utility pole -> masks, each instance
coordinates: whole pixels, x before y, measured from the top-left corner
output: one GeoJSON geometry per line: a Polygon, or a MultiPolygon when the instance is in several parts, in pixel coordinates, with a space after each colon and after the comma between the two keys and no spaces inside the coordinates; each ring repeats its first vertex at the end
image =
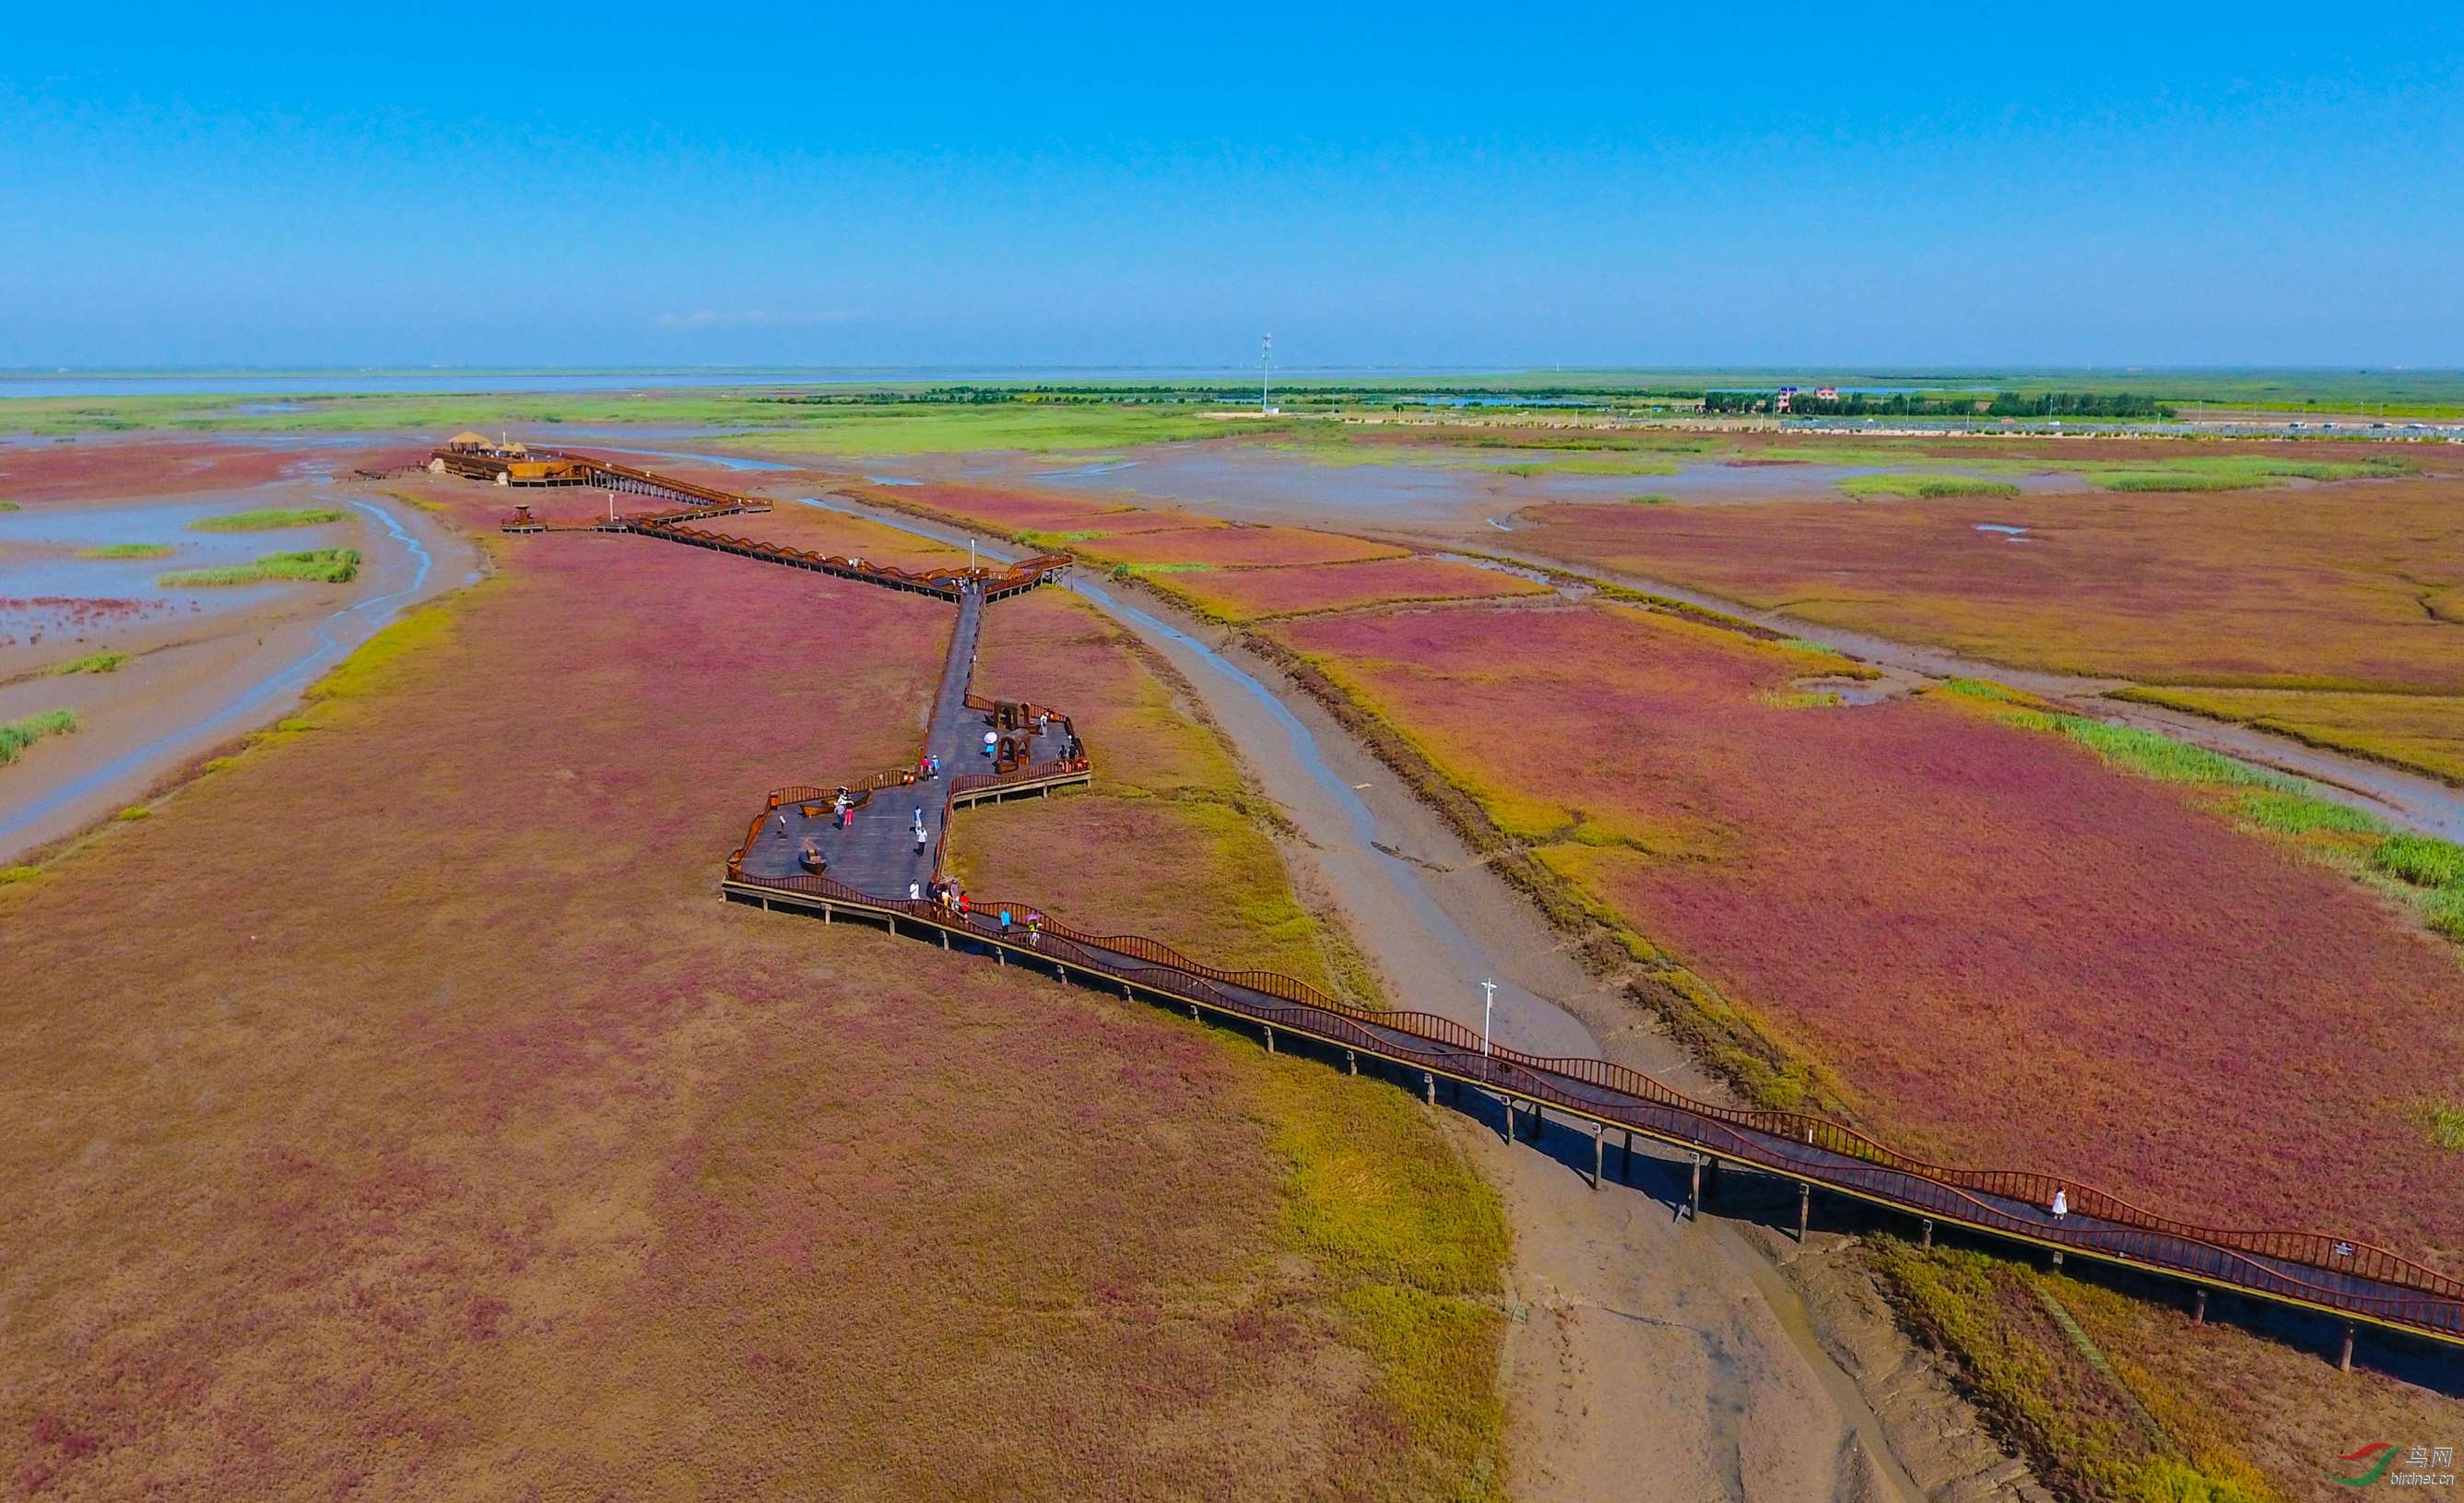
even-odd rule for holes
{"type": "Polygon", "coordinates": [[[1484,1078],[1488,1074],[1487,1061],[1491,1051],[1491,1023],[1496,984],[1492,980],[1485,980],[1481,984],[1485,993],[1484,1007],[1483,1044],[1484,1078]]]}
{"type": "Polygon", "coordinates": [[[1261,370],[1261,408],[1262,415],[1270,410],[1268,396],[1272,336],[1268,333],[1262,337],[1261,370]]]}

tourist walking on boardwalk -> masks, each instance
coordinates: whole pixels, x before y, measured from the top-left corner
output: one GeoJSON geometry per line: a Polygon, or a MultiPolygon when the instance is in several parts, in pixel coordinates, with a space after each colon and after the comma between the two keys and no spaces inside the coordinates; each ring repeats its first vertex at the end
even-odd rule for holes
{"type": "Polygon", "coordinates": [[[1040,948],[1040,937],[1042,918],[1040,912],[1031,910],[1027,914],[1025,918],[1029,944],[1040,948]]]}
{"type": "Polygon", "coordinates": [[[999,912],[999,923],[1001,936],[1006,939],[1011,932],[1012,916],[1005,904],[999,912]]]}
{"type": "Polygon", "coordinates": [[[924,851],[928,843],[928,831],[919,819],[913,831],[915,837],[916,849],[919,854],[924,851]]]}
{"type": "Polygon", "coordinates": [[[983,755],[989,758],[994,756],[998,739],[997,733],[987,731],[983,739],[983,755]]]}
{"type": "Polygon", "coordinates": [[[2066,1218],[2068,1211],[2066,1193],[2064,1189],[2057,1187],[2051,1201],[2050,1211],[2053,1217],[2058,1221],[2066,1218]]]}
{"type": "Polygon", "coordinates": [[[957,910],[962,919],[970,917],[970,901],[967,895],[963,891],[959,891],[957,897],[957,910]]]}

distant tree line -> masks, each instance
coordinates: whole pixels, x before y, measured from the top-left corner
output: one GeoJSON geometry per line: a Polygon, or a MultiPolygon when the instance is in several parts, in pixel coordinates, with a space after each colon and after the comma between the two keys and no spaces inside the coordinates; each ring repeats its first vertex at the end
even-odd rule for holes
{"type": "Polygon", "coordinates": [[[1182,387],[1060,386],[1040,384],[1031,386],[939,386],[918,390],[839,388],[835,389],[771,393],[754,397],[754,401],[801,406],[953,405],[1102,405],[1152,403],[1217,405],[1257,401],[1257,388],[1253,385],[1235,390],[1214,390],[1182,387]]]}
{"type": "MultiPolygon", "coordinates": [[[[1829,399],[1799,392],[1790,398],[1789,414],[1803,416],[1966,418],[1978,416],[2026,418],[2171,418],[2176,409],[2150,396],[2125,392],[2108,393],[2054,391],[2031,394],[1997,392],[1990,397],[1912,393],[1845,393],[1829,399]]],[[[1703,394],[1704,411],[1713,414],[1774,414],[1778,409],[1777,391],[1707,391],[1703,394]]]]}

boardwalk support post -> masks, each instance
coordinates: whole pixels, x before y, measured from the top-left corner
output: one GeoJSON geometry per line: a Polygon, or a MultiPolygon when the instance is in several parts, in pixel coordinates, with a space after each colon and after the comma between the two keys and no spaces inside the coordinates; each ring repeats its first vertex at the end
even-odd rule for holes
{"type": "Polygon", "coordinates": [[[2347,1373],[2351,1371],[2356,1331],[2356,1326],[2348,1321],[2343,1327],[2341,1352],[2338,1363],[2339,1371],[2347,1373]]]}
{"type": "Polygon", "coordinates": [[[2192,1315],[2193,1325],[2204,1325],[2207,1309],[2208,1292],[2203,1288],[2194,1290],[2192,1315]]]}
{"type": "Polygon", "coordinates": [[[1436,1105],[1436,1081],[1433,1072],[1424,1072],[1423,1075],[1425,1098],[1428,1105],[1432,1106],[1436,1105]]]}
{"type": "Polygon", "coordinates": [[[1192,1002],[1189,1006],[1190,1016],[1193,1022],[1201,1022],[1199,1006],[1192,1002]]]}
{"type": "Polygon", "coordinates": [[[1595,1162],[1592,1178],[1592,1187],[1596,1192],[1601,1186],[1603,1177],[1605,1143],[1603,1123],[1595,1121],[1594,1125],[1595,1140],[1595,1162]]]}
{"type": "Polygon", "coordinates": [[[1275,1042],[1273,1028],[1269,1026],[1265,1026],[1264,1030],[1265,1049],[1270,1054],[1275,1052],[1275,1042]]]}
{"type": "Polygon", "coordinates": [[[1927,1250],[1931,1249],[1933,1244],[1934,1223],[1930,1218],[1922,1220],[1921,1248],[1927,1250]]]}
{"type": "Polygon", "coordinates": [[[1354,1050],[1347,1049],[1345,1054],[1348,1074],[1357,1075],[1358,1072],[1356,1053],[1354,1050]]]}
{"type": "Polygon", "coordinates": [[[2051,1267],[2057,1271],[2063,1267],[2064,1261],[2064,1254],[2061,1249],[2052,1249],[2051,1261],[2051,1267]]]}
{"type": "Polygon", "coordinates": [[[1799,1224],[1796,1236],[1800,1244],[1806,1240],[1810,1225],[1810,1210],[1811,1185],[1810,1182],[1800,1182],[1799,1224]]]}
{"type": "Polygon", "coordinates": [[[1698,1151],[1689,1155],[1691,1165],[1689,1199],[1689,1220],[1699,1220],[1703,1189],[1703,1155],[1698,1151]]]}

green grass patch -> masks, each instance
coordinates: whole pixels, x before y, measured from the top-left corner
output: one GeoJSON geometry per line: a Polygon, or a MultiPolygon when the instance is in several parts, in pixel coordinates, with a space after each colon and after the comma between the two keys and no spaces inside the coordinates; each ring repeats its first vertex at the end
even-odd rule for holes
{"type": "Polygon", "coordinates": [[[0,514],[12,513],[21,510],[20,504],[11,501],[0,500],[0,514]]]}
{"type": "Polygon", "coordinates": [[[141,543],[121,543],[79,550],[77,556],[81,559],[98,560],[120,560],[167,557],[176,550],[165,544],[141,543]]]}
{"type": "Polygon", "coordinates": [[[2032,696],[1991,681],[1968,677],[1953,677],[1943,682],[1941,686],[1944,692],[1964,696],[2013,704],[2027,704],[2035,702],[2032,696]]]}
{"type": "Polygon", "coordinates": [[[1661,493],[1642,493],[1624,497],[1627,505],[1656,506],[1673,504],[1677,501],[1677,497],[1661,493]]]}
{"type": "Polygon", "coordinates": [[[2133,472],[2097,477],[2097,483],[2104,490],[2128,493],[2183,493],[2233,491],[2259,488],[2269,483],[2263,475],[2237,473],[2215,474],[2192,472],[2133,472]]]}
{"type": "Polygon", "coordinates": [[[2464,889],[2464,845],[2430,836],[2409,833],[2389,835],[2373,853],[2371,863],[2375,870],[2414,886],[2437,889],[2464,889]]]}
{"type": "Polygon", "coordinates": [[[57,665],[49,671],[54,675],[67,675],[80,674],[101,674],[113,672],[129,658],[129,654],[116,652],[102,652],[57,665]]]}
{"type": "Polygon", "coordinates": [[[2158,781],[2191,785],[2261,786],[2291,790],[2298,787],[2292,780],[2156,733],[2126,726],[2110,725],[2080,717],[2026,712],[2013,718],[2033,728],[2056,731],[2089,748],[2109,763],[2158,781]]]}
{"type": "Polygon", "coordinates": [[[75,711],[66,708],[38,713],[0,724],[0,766],[11,763],[28,747],[47,737],[74,733],[82,723],[75,711]]]}
{"type": "Polygon", "coordinates": [[[275,553],[263,556],[253,563],[170,571],[158,577],[157,584],[165,587],[232,586],[277,581],[335,584],[347,583],[356,578],[362,557],[357,549],[342,548],[275,553]]]}
{"type": "Polygon", "coordinates": [[[1379,1370],[1381,1393],[1410,1430],[1429,1495],[1464,1499],[1501,1498],[1503,1420],[1494,1364],[1505,1319],[1494,1304],[1510,1244],[1497,1193],[1434,1136],[1417,1102],[1397,1089],[1326,1079],[1320,1067],[1278,1061],[1267,1069],[1263,1102],[1274,1151],[1283,1161],[1283,1239],[1334,1284],[1347,1341],[1367,1353],[1379,1370]]]}
{"type": "Polygon", "coordinates": [[[1142,405],[1088,401],[1012,401],[975,406],[935,403],[852,404],[787,398],[757,399],[734,405],[733,422],[758,421],[769,430],[742,441],[783,453],[850,455],[886,455],[979,451],[1114,451],[1142,444],[1271,433],[1290,428],[1293,419],[1217,420],[1201,415],[1210,404],[1142,405]]]}
{"type": "Polygon", "coordinates": [[[1201,563],[1184,562],[1183,563],[1116,564],[1111,570],[1111,578],[1124,581],[1144,576],[1204,572],[1210,571],[1214,565],[1201,563]]]}
{"type": "Polygon", "coordinates": [[[2400,459],[2377,458],[2357,462],[2319,462],[2235,456],[2195,458],[2158,467],[2083,467],[2080,472],[2101,488],[2120,492],[2221,492],[2257,488],[2287,477],[2323,482],[2410,474],[2411,466],[2400,459]]]}
{"type": "Polygon", "coordinates": [[[2246,793],[2236,804],[2236,812],[2244,823],[2275,834],[2296,837],[2317,833],[2375,835],[2388,832],[2385,823],[2365,811],[2287,788],[2269,788],[2246,793]]]}
{"type": "Polygon", "coordinates": [[[1972,475],[1910,474],[1902,473],[1856,476],[1842,481],[1839,489],[1853,496],[1936,498],[1967,497],[2007,497],[2020,494],[2021,487],[2012,482],[1972,475]]]}
{"type": "Polygon", "coordinates": [[[2445,938],[2464,943],[2464,845],[2432,836],[2394,831],[2373,815],[2313,796],[2298,779],[2253,766],[2152,732],[2104,724],[2079,717],[2025,709],[2008,713],[2009,723],[2061,734],[2087,747],[2113,765],[2159,781],[2210,788],[2249,788],[2232,807],[2244,827],[2294,840],[2307,854],[2411,898],[2428,928],[2445,938]]]}
{"type": "Polygon", "coordinates": [[[2449,939],[2464,943],[2464,889],[2447,888],[2432,891],[2423,895],[2421,906],[2425,921],[2435,932],[2449,939]]]}
{"type": "Polygon", "coordinates": [[[1875,1266],[1904,1319],[1952,1359],[1966,1385],[2003,1422],[2057,1493],[2141,1503],[2258,1503],[2273,1496],[2253,1468],[2228,1448],[2196,1435],[2177,1438],[2152,1423],[2151,1408],[2176,1409],[2164,1393],[2143,1390],[2144,1377],[2126,1376],[2102,1355],[2062,1305],[2108,1297],[2092,1286],[2047,1278],[1988,1254],[1947,1249],[1921,1250],[1895,1239],[1874,1238],[1867,1245],[1875,1266]]]}
{"type": "Polygon", "coordinates": [[[2442,1148],[2453,1151],[2464,1151],[2464,1107],[2428,1099],[2413,1102],[2412,1113],[2433,1143],[2442,1148]]]}
{"type": "Polygon", "coordinates": [[[199,519],[188,524],[190,530],[220,533],[272,530],[326,524],[343,519],[345,514],[340,510],[328,508],[303,508],[299,509],[261,509],[199,519]]]}
{"type": "Polygon", "coordinates": [[[118,821],[133,823],[150,818],[152,813],[150,808],[141,806],[134,806],[121,808],[113,818],[118,821]]]}

